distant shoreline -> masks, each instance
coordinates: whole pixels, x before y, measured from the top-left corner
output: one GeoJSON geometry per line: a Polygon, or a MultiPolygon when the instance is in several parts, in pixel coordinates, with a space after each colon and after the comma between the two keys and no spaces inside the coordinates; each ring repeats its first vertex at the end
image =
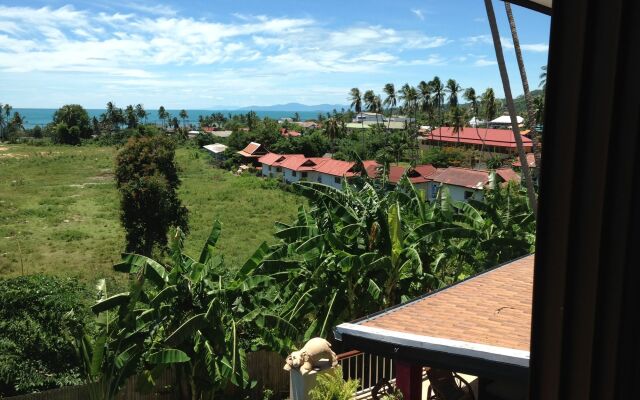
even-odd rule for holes
{"type": "MultiPolygon", "coordinates": [[[[12,112],[19,112],[25,120],[24,127],[30,129],[37,125],[44,126],[51,122],[54,112],[58,109],[50,108],[13,108],[12,112]]],[[[255,110],[255,113],[261,118],[268,117],[272,119],[292,118],[296,112],[298,113],[301,120],[317,119],[319,113],[326,116],[327,111],[287,111],[263,110],[255,110]]],[[[191,110],[187,109],[188,116],[187,123],[197,125],[199,116],[208,116],[214,113],[222,113],[226,118],[230,114],[232,115],[245,114],[253,110],[247,109],[219,110],[191,110]]],[[[158,118],[156,109],[147,109],[148,114],[147,123],[156,123],[160,124],[161,120],[158,118]]],[[[99,118],[105,111],[105,109],[86,109],[90,118],[94,117],[99,118]]],[[[166,109],[173,117],[177,117],[182,125],[182,121],[179,117],[180,110],[166,109]]]]}

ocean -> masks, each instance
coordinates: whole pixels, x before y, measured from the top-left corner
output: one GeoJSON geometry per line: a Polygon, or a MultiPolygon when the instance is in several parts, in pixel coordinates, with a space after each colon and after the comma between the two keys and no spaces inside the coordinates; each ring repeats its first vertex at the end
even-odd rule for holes
{"type": "MultiPolygon", "coordinates": [[[[26,108],[13,108],[12,112],[19,112],[25,120],[24,126],[27,130],[37,125],[43,126],[51,122],[56,109],[26,108]]],[[[248,110],[186,110],[189,116],[186,123],[192,123],[197,124],[200,115],[205,116],[220,112],[225,116],[248,113],[248,110]]],[[[281,118],[294,116],[295,111],[255,111],[260,118],[268,117],[276,120],[281,118]]],[[[319,113],[318,111],[298,111],[301,120],[316,119],[319,113]]],[[[147,110],[148,115],[147,120],[148,123],[160,123],[156,110],[151,110],[147,110]]],[[[105,109],[87,109],[90,118],[96,117],[99,118],[101,114],[105,112],[105,109]]],[[[177,116],[182,125],[182,121],[179,117],[180,110],[167,110],[172,118],[177,116]]],[[[326,116],[326,111],[321,113],[326,116]]]]}

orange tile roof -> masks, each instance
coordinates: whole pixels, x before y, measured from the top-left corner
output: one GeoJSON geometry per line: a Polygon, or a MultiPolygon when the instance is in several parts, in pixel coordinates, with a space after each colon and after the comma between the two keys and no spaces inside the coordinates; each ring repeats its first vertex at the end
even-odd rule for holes
{"type": "MultiPolygon", "coordinates": [[[[529,167],[536,167],[535,158],[534,154],[532,153],[527,153],[526,156],[527,162],[529,167]]],[[[514,167],[521,167],[521,163],[519,157],[512,163],[513,168],[514,167]]]]}
{"type": "MultiPolygon", "coordinates": [[[[515,148],[516,144],[512,130],[506,129],[486,129],[479,127],[476,131],[476,128],[467,127],[460,130],[459,134],[461,143],[478,145],[482,145],[484,140],[485,146],[491,146],[509,148],[515,148]]],[[[447,142],[451,143],[458,142],[458,133],[453,132],[453,127],[444,127],[440,128],[435,128],[425,136],[428,140],[447,142]]],[[[521,135],[524,148],[530,149],[532,145],[532,140],[521,135]]]]}
{"type": "Polygon", "coordinates": [[[318,166],[314,169],[318,172],[326,174],[340,177],[347,176],[354,176],[355,174],[351,170],[355,163],[346,161],[323,158],[324,162],[318,164],[318,166]]]}
{"type": "Polygon", "coordinates": [[[369,178],[377,178],[380,174],[379,170],[377,169],[381,166],[377,161],[373,160],[364,160],[363,163],[366,173],[369,178]]]}
{"type": "Polygon", "coordinates": [[[500,169],[496,169],[496,174],[500,177],[506,182],[512,181],[516,182],[520,182],[520,177],[513,169],[509,168],[498,168],[500,169]]]}
{"type": "MultiPolygon", "coordinates": [[[[435,174],[438,170],[434,166],[430,164],[423,165],[418,165],[413,168],[409,168],[407,172],[409,179],[413,184],[424,183],[431,181],[431,176],[435,174]]],[[[399,182],[402,177],[405,173],[405,168],[401,166],[390,166],[389,173],[389,182],[395,184],[399,182]]]]}
{"type": "Polygon", "coordinates": [[[435,182],[451,185],[475,189],[483,189],[489,178],[489,172],[485,170],[475,170],[466,168],[454,167],[449,167],[445,169],[437,170],[439,171],[430,177],[435,182]]]}
{"type": "Polygon", "coordinates": [[[257,158],[267,153],[263,146],[261,144],[254,142],[250,142],[243,150],[236,152],[239,154],[243,155],[244,157],[257,158]]]}
{"type": "Polygon", "coordinates": [[[534,255],[529,255],[436,292],[369,318],[353,324],[396,332],[517,350],[528,352],[530,348],[530,341],[534,255]]]}

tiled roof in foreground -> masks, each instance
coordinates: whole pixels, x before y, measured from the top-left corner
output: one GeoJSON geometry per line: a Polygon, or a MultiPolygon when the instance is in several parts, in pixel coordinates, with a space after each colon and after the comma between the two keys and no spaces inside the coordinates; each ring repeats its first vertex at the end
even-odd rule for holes
{"type": "Polygon", "coordinates": [[[360,325],[381,328],[386,330],[487,345],[529,351],[530,345],[533,275],[534,256],[530,255],[484,273],[423,298],[410,302],[405,305],[360,322],[360,325]]]}

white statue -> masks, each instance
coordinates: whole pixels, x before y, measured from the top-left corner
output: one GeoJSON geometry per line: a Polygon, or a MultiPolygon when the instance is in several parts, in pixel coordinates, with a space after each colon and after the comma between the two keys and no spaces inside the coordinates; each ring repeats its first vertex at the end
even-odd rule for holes
{"type": "Polygon", "coordinates": [[[293,368],[298,369],[302,375],[304,375],[315,369],[324,369],[333,367],[337,365],[337,360],[336,355],[331,349],[331,344],[323,338],[312,338],[306,343],[302,349],[292,352],[287,358],[284,370],[289,371],[293,368]]]}

